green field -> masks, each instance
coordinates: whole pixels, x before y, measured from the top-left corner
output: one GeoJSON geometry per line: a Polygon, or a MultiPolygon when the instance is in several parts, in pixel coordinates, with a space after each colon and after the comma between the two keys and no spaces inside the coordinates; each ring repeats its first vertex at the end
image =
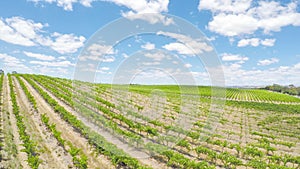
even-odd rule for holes
{"type": "MultiPolygon", "coordinates": [[[[41,148],[43,143],[32,133],[36,130],[41,130],[53,136],[53,138],[71,160],[62,167],[95,168],[97,159],[109,168],[241,168],[300,168],[300,99],[292,96],[260,89],[216,88],[205,86],[145,85],[121,85],[95,84],[39,75],[29,75],[21,74],[5,77],[1,76],[0,80],[2,87],[9,84],[5,91],[9,91],[13,109],[2,98],[2,125],[5,124],[5,112],[11,112],[17,120],[17,124],[11,123],[13,129],[15,124],[18,128],[20,140],[27,143],[22,145],[26,151],[28,164],[31,168],[48,166],[46,153],[50,153],[41,148]],[[22,91],[27,98],[26,102],[30,105],[29,112],[22,111],[27,104],[21,104],[22,91]],[[90,146],[90,150],[79,144],[80,140],[86,140],[85,144],[90,146]],[[31,120],[39,126],[30,128],[27,123],[31,120]],[[148,156],[144,158],[137,158],[139,153],[148,156]],[[75,133],[72,138],[68,133],[75,133]]],[[[4,142],[1,146],[10,155],[8,143],[4,142]]],[[[15,162],[7,155],[6,167],[15,162]]],[[[8,138],[5,131],[10,127],[5,127],[1,134],[8,138]]],[[[1,90],[3,97],[8,92],[1,90]]]]}

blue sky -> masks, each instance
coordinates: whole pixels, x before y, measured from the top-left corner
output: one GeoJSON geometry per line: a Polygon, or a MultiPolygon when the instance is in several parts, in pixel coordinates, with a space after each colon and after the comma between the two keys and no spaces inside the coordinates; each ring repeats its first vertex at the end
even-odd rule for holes
{"type": "MultiPolygon", "coordinates": [[[[118,18],[133,19],[135,14],[155,13],[160,16],[167,14],[177,16],[192,24],[208,38],[209,45],[214,48],[222,64],[221,68],[225,77],[225,85],[231,86],[236,85],[266,85],[276,83],[284,85],[293,84],[300,86],[300,2],[296,0],[269,1],[257,0],[190,0],[186,1],[164,0],[44,0],[10,0],[8,1],[0,1],[0,68],[8,72],[15,70],[21,73],[35,73],[61,77],[72,78],[78,62],[78,57],[91,37],[99,30],[118,18]]],[[[154,35],[132,36],[113,47],[106,60],[98,63],[95,81],[100,82],[112,82],[121,64],[131,60],[138,65],[139,60],[133,60],[137,51],[150,51],[152,58],[151,64],[164,65],[169,64],[157,58],[158,54],[163,56],[166,52],[181,59],[180,63],[174,63],[172,72],[185,69],[192,75],[196,84],[211,84],[211,77],[200,62],[188,52],[186,48],[176,42],[179,36],[169,36],[164,32],[165,37],[154,35]]],[[[131,82],[152,84],[159,83],[175,83],[174,79],[166,71],[156,70],[146,70],[137,74],[131,78],[131,82]]],[[[151,23],[151,18],[141,17],[139,19],[151,23]]],[[[156,22],[164,22],[167,20],[160,20],[156,22]]]]}

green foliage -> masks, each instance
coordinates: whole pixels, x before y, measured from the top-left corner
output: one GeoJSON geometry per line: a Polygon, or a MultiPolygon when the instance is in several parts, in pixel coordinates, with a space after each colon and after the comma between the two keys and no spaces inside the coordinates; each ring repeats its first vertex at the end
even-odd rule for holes
{"type": "Polygon", "coordinates": [[[19,107],[17,103],[16,96],[14,90],[14,88],[11,75],[9,73],[8,75],[9,85],[10,91],[10,95],[12,103],[13,109],[13,114],[15,115],[17,122],[18,131],[20,136],[21,141],[22,140],[24,148],[22,151],[27,153],[28,157],[27,161],[30,167],[34,169],[37,169],[41,161],[38,156],[36,145],[30,138],[26,131],[26,127],[23,121],[23,117],[20,113],[19,111],[19,107]]]}
{"type": "Polygon", "coordinates": [[[291,95],[299,95],[300,97],[300,87],[296,87],[293,85],[286,86],[282,86],[277,84],[273,84],[272,86],[266,86],[265,89],[277,92],[284,93],[291,95]]]}
{"type": "MultiPolygon", "coordinates": [[[[180,126],[173,125],[172,121],[176,120],[178,113],[190,116],[180,111],[180,91],[178,87],[166,85],[158,86],[152,86],[130,85],[130,91],[149,96],[154,88],[159,88],[166,93],[167,99],[170,104],[169,108],[172,112],[169,114],[163,114],[164,119],[158,119],[154,120],[140,112],[144,108],[139,105],[139,99],[127,99],[119,98],[123,106],[115,105],[117,103],[105,98],[111,96],[116,91],[108,89],[111,86],[103,84],[91,84],[83,82],[76,82],[87,87],[91,87],[93,92],[96,92],[96,97],[90,92],[80,89],[75,91],[72,85],[72,81],[64,79],[33,75],[27,76],[27,82],[34,80],[33,83],[38,83],[57,98],[69,105],[75,106],[78,112],[93,123],[109,129],[113,133],[125,140],[129,144],[136,144],[140,148],[149,152],[149,154],[161,161],[165,161],[170,168],[186,168],[190,169],[199,168],[215,168],[210,164],[217,164],[221,168],[237,168],[242,167],[265,168],[288,168],[283,165],[298,167],[299,160],[295,156],[279,155],[275,147],[279,144],[291,147],[297,145],[292,141],[280,140],[280,134],[283,130],[279,129],[274,132],[269,133],[264,130],[258,130],[255,125],[251,130],[253,120],[249,118],[256,118],[259,128],[275,131],[272,127],[281,127],[275,122],[282,121],[286,124],[292,124],[296,127],[298,120],[295,113],[299,113],[300,109],[299,105],[289,105],[287,102],[298,102],[297,99],[290,96],[271,92],[265,90],[249,89],[228,89],[227,98],[232,99],[226,101],[226,105],[233,107],[229,112],[225,109],[226,113],[232,115],[233,111],[239,107],[252,109],[247,113],[233,114],[234,121],[226,116],[220,119],[221,126],[230,124],[239,125],[237,128],[242,130],[225,132],[230,139],[226,140],[226,136],[221,133],[205,136],[211,139],[199,139],[201,131],[206,134],[205,120],[204,116],[209,116],[209,109],[201,104],[200,109],[201,114],[190,131],[184,129],[180,126]],[[233,143],[231,139],[236,139],[236,136],[244,137],[245,119],[250,129],[249,134],[255,135],[251,139],[251,143],[247,142],[246,145],[238,142],[233,143]],[[275,112],[263,118],[258,117],[267,111],[275,112]],[[121,107],[130,103],[130,110],[125,111],[121,107]],[[280,116],[278,112],[289,113],[288,117],[280,116]],[[187,139],[177,142],[179,136],[187,139]],[[259,141],[253,143],[252,139],[259,141]],[[284,101],[286,105],[279,103],[284,101]],[[167,118],[170,123],[164,121],[167,118]],[[74,96],[72,92],[77,92],[74,96]],[[193,153],[189,153],[192,149],[193,153]]],[[[89,143],[97,149],[97,152],[109,157],[114,165],[118,168],[145,168],[137,160],[132,158],[124,152],[118,149],[103,138],[99,134],[92,131],[79,120],[68,112],[53,99],[47,99],[48,95],[44,94],[45,99],[61,117],[73,126],[75,130],[88,139],[89,143]]],[[[211,88],[207,87],[199,87],[201,96],[200,101],[205,100],[205,104],[210,103],[211,93],[211,88]]],[[[84,161],[84,157],[80,157],[78,149],[74,148],[71,153],[75,155],[73,160],[75,164],[80,164],[80,158],[84,161]]],[[[198,92],[190,88],[190,91],[185,90],[185,94],[198,92]]],[[[58,138],[61,133],[53,131],[58,138]]],[[[35,87],[38,92],[44,93],[35,87]]],[[[297,134],[297,132],[293,133],[286,132],[289,134],[297,134]]],[[[53,129],[55,126],[50,125],[53,129]]]]}
{"type": "MultiPolygon", "coordinates": [[[[127,166],[127,167],[140,169],[145,167],[140,164],[137,160],[129,156],[126,153],[119,149],[113,144],[104,139],[103,137],[83,124],[80,120],[78,120],[76,116],[73,115],[69,112],[63,107],[58,104],[54,99],[49,96],[47,92],[46,92],[41,88],[34,82],[32,81],[28,75],[22,75],[30,85],[32,85],[49,104],[54,108],[55,112],[59,113],[62,118],[67,122],[69,123],[78,131],[85,137],[88,139],[89,143],[93,145],[99,153],[103,154],[111,158],[113,164],[117,166],[127,166]]],[[[77,159],[72,159],[79,162],[83,160],[83,162],[85,158],[84,158],[77,159]]],[[[72,150],[72,154],[73,153],[77,152],[73,149],[72,150]]],[[[39,81],[40,83],[39,79],[34,79],[39,81]]]]}

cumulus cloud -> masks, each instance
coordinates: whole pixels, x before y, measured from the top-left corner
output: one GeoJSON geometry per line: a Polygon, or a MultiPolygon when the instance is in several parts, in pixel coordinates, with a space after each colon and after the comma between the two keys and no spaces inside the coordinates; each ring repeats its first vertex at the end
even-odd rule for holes
{"type": "Polygon", "coordinates": [[[153,59],[155,61],[160,61],[170,56],[163,54],[165,53],[160,52],[156,52],[154,53],[145,53],[144,55],[145,57],[153,59]]]}
{"type": "Polygon", "coordinates": [[[164,48],[170,51],[176,51],[180,54],[187,55],[193,55],[195,54],[192,49],[181,43],[177,43],[178,42],[174,43],[170,43],[163,46],[163,48],[164,48]]]}
{"type": "Polygon", "coordinates": [[[3,63],[4,69],[5,69],[9,71],[14,71],[12,70],[19,71],[25,72],[30,70],[21,60],[13,56],[9,55],[5,53],[0,53],[0,63],[3,63]]]}
{"type": "MultiPolygon", "coordinates": [[[[125,7],[129,9],[129,11],[124,12],[124,10],[121,14],[122,16],[132,20],[134,19],[138,19],[145,20],[153,24],[160,22],[165,24],[166,25],[172,24],[173,20],[162,15],[160,14],[163,12],[167,12],[168,8],[169,0],[137,0],[133,1],[121,0],[101,0],[99,1],[110,2],[116,4],[116,5],[125,7]],[[153,15],[142,15],[144,14],[155,14],[153,15]]],[[[58,7],[63,7],[64,10],[68,11],[72,11],[73,9],[73,4],[78,3],[82,4],[83,6],[90,7],[92,2],[97,1],[95,0],[29,0],[38,3],[42,2],[49,3],[56,3],[58,7]]]]}
{"type": "Polygon", "coordinates": [[[225,61],[245,61],[249,60],[249,58],[244,56],[241,56],[237,54],[223,53],[225,54],[221,54],[222,60],[225,61]]]}
{"type": "Polygon", "coordinates": [[[141,46],[141,48],[148,50],[156,49],[155,48],[155,44],[147,42],[147,43],[141,46]]]}
{"type": "Polygon", "coordinates": [[[266,40],[262,40],[261,43],[262,45],[267,46],[274,46],[276,39],[264,39],[266,40]]]}
{"type": "Polygon", "coordinates": [[[160,62],[156,61],[152,62],[143,62],[142,65],[149,66],[153,66],[160,65],[160,62]]]}
{"type": "Polygon", "coordinates": [[[250,34],[257,30],[259,28],[257,19],[254,18],[245,14],[229,14],[221,13],[213,17],[213,20],[208,23],[208,28],[210,31],[218,33],[222,35],[229,36],[235,36],[243,34],[250,34]]]}
{"type": "Polygon", "coordinates": [[[259,60],[257,64],[257,65],[264,66],[265,66],[279,62],[279,59],[275,58],[271,58],[269,59],[259,60]]]}
{"type": "Polygon", "coordinates": [[[192,67],[192,65],[188,63],[183,65],[185,66],[183,67],[190,68],[192,67]]]}
{"type": "Polygon", "coordinates": [[[61,7],[65,10],[68,11],[72,11],[73,9],[73,3],[79,3],[86,7],[91,7],[91,3],[96,0],[27,0],[35,3],[37,3],[35,4],[42,2],[51,3],[49,4],[53,3],[56,3],[57,6],[61,7]]]}
{"type": "Polygon", "coordinates": [[[115,61],[115,57],[113,56],[112,55],[116,53],[116,52],[113,47],[114,46],[106,45],[96,44],[92,44],[86,49],[85,54],[81,55],[79,59],[79,60],[84,61],[96,61],[107,62],[111,62],[115,61]]]}
{"type": "Polygon", "coordinates": [[[31,23],[34,21],[29,20],[28,23],[26,30],[24,29],[23,31],[23,27],[18,28],[18,30],[16,30],[12,27],[16,27],[16,23],[12,21],[16,19],[18,20],[21,18],[13,17],[13,18],[9,18],[8,21],[1,18],[0,19],[0,39],[9,43],[26,46],[34,46],[35,44],[32,40],[32,39],[27,36],[32,36],[32,31],[33,32],[35,33],[34,26],[35,25],[31,23]],[[12,24],[12,26],[9,25],[12,24]],[[17,31],[19,30],[20,32],[17,31]],[[28,34],[30,34],[31,32],[31,35],[28,34]],[[31,24],[31,28],[30,26],[31,24]]]}
{"type": "Polygon", "coordinates": [[[251,0],[200,0],[198,7],[199,10],[210,10],[214,12],[218,12],[222,11],[223,12],[227,12],[238,13],[246,11],[251,5],[251,0]]]}
{"type": "Polygon", "coordinates": [[[240,47],[244,47],[249,45],[252,46],[256,47],[260,45],[267,46],[274,46],[276,39],[266,39],[262,40],[258,38],[251,38],[247,39],[242,39],[239,41],[237,46],[240,47]]]}
{"type": "Polygon", "coordinates": [[[249,85],[258,86],[274,84],[274,83],[283,85],[294,84],[298,86],[300,85],[300,76],[296,76],[294,75],[300,74],[300,63],[297,63],[297,64],[289,66],[282,66],[261,70],[262,69],[257,69],[247,70],[242,68],[242,67],[237,68],[230,66],[232,65],[227,65],[223,66],[224,73],[227,87],[228,86],[237,85],[237,84],[241,86],[245,85],[249,85]]]}
{"type": "Polygon", "coordinates": [[[37,23],[32,20],[19,17],[12,17],[4,19],[0,18],[0,39],[8,43],[24,46],[44,46],[49,47],[57,52],[61,54],[69,53],[73,53],[78,51],[78,49],[84,45],[85,38],[82,36],[76,36],[72,34],[61,34],[56,32],[51,34],[50,36],[45,34],[47,33],[42,29],[48,26],[48,24],[37,23]]]}
{"type": "Polygon", "coordinates": [[[209,22],[208,27],[209,30],[229,37],[234,36],[238,36],[246,34],[251,34],[258,30],[263,30],[263,32],[267,34],[275,31],[280,31],[282,27],[290,25],[295,26],[300,26],[300,13],[297,12],[297,2],[293,1],[287,4],[281,4],[281,2],[269,1],[263,1],[255,2],[251,0],[240,0],[242,1],[234,0],[200,0],[198,8],[200,10],[209,10],[213,12],[213,19],[209,22]]]}
{"type": "Polygon", "coordinates": [[[110,69],[109,67],[101,67],[100,69],[104,71],[106,71],[110,69]]]}
{"type": "Polygon", "coordinates": [[[165,32],[159,31],[158,33],[157,31],[157,35],[162,35],[176,39],[176,40],[180,42],[175,42],[164,45],[163,48],[164,48],[170,51],[175,51],[179,53],[180,54],[188,55],[192,55],[201,54],[205,52],[209,52],[213,50],[213,48],[205,42],[199,39],[194,39],[188,36],[181,34],[174,33],[170,32],[165,32]]]}
{"type": "Polygon", "coordinates": [[[24,51],[23,53],[27,56],[33,58],[40,60],[49,61],[55,60],[55,57],[53,56],[36,53],[33,53],[24,51]]]}
{"type": "Polygon", "coordinates": [[[52,38],[53,36],[55,40],[49,45],[51,48],[59,53],[63,54],[68,53],[73,53],[77,52],[79,48],[81,48],[84,44],[85,39],[83,36],[79,36],[79,37],[72,34],[61,34],[56,32],[52,34],[52,38]]]}
{"type": "Polygon", "coordinates": [[[73,64],[69,61],[56,61],[58,62],[54,61],[56,62],[41,61],[31,61],[28,63],[33,64],[40,65],[50,67],[65,67],[74,66],[74,64],[73,64]]]}

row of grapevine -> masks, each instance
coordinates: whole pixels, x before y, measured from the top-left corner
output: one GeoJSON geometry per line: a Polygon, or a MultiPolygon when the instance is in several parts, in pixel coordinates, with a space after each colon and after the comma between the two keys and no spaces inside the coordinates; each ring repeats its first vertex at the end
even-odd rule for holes
{"type": "MultiPolygon", "coordinates": [[[[2,114],[3,109],[2,106],[2,92],[3,88],[2,90],[3,83],[3,79],[4,77],[2,73],[0,76],[0,136],[3,134],[2,131],[3,133],[2,128],[2,117],[3,119],[2,114]]],[[[2,150],[4,145],[3,144],[1,141],[0,146],[0,163],[2,162],[2,158],[3,159],[1,150],[2,150]]]]}
{"type": "MultiPolygon", "coordinates": [[[[190,146],[190,144],[184,140],[181,141],[176,144],[180,147],[187,148],[191,147],[190,146]]],[[[221,154],[215,157],[218,159],[223,159],[223,160],[224,165],[228,165],[228,163],[231,163],[227,161],[229,160],[224,160],[225,159],[225,155],[221,154]]],[[[195,138],[195,137],[192,133],[188,133],[190,136],[195,138]]],[[[217,142],[211,142],[212,144],[216,143],[214,144],[217,145],[217,142]]],[[[86,102],[86,98],[85,100],[81,100],[81,102],[86,102]]],[[[229,155],[227,156],[229,156],[232,158],[228,158],[228,159],[232,159],[234,158],[229,155]]],[[[45,83],[47,83],[48,84],[52,82],[49,81],[45,83]]],[[[224,152],[226,155],[229,153],[224,152]]],[[[199,137],[199,135],[196,135],[196,137],[199,137]]],[[[176,140],[176,138],[172,139],[175,140],[176,140]]],[[[58,85],[54,85],[52,86],[56,86],[58,85]]],[[[151,146],[153,147],[156,145],[151,146]]],[[[44,82],[46,81],[44,80],[43,80],[44,82]]],[[[165,140],[167,139],[162,139],[165,140]]],[[[85,94],[87,94],[86,92],[85,94]]],[[[48,87],[49,89],[49,86],[48,87]]]]}
{"type": "MultiPolygon", "coordinates": [[[[52,82],[48,81],[46,82],[45,78],[42,83],[40,79],[34,79],[38,81],[43,85],[47,86],[47,90],[48,89],[53,93],[55,93],[54,88],[53,88],[48,85],[52,82]]],[[[110,117],[113,116],[117,116],[117,114],[115,114],[111,113],[109,109],[100,106],[101,108],[100,110],[103,112],[105,112],[111,115],[110,117]]],[[[126,119],[121,119],[117,118],[120,122],[127,121],[126,124],[133,124],[130,120],[126,119]]],[[[204,164],[204,162],[198,163],[197,163],[192,160],[191,162],[195,165],[204,164]]],[[[96,121],[96,119],[97,115],[94,113],[89,114],[92,115],[96,121]]],[[[80,103],[87,102],[87,101],[86,97],[85,100],[80,100],[80,103]]],[[[154,132],[148,129],[147,132],[153,133],[154,132]]],[[[189,159],[187,158],[183,158],[187,161],[189,161],[189,159]]],[[[139,128],[144,126],[138,125],[138,129],[139,128]]],[[[161,153],[160,151],[161,155],[165,156],[162,151],[161,153]]],[[[149,147],[147,146],[148,144],[145,146],[148,150],[149,147]]],[[[88,111],[86,110],[82,113],[86,113],[88,111]]],[[[131,126],[131,129],[134,129],[134,126],[131,126]]],[[[102,120],[101,124],[105,124],[102,120]]],[[[155,145],[159,146],[160,145],[154,144],[152,145],[156,146],[155,145]]],[[[185,165],[185,167],[188,167],[189,163],[188,165],[185,165]]],[[[92,102],[88,104],[93,104],[93,102],[92,102]]],[[[175,154],[177,153],[172,151],[170,152],[173,152],[175,154]]],[[[53,85],[56,86],[61,86],[59,85],[53,85]]],[[[138,131],[139,133],[142,131],[138,131]]],[[[97,107],[96,105],[93,106],[97,107]]],[[[112,103],[108,104],[111,105],[111,104],[112,103]]],[[[74,100],[74,95],[73,98],[74,100]]],[[[143,143],[138,143],[141,144],[143,143]]],[[[180,160],[183,161],[185,160],[180,160]]],[[[170,165],[172,164],[167,164],[170,165]]],[[[206,165],[208,166],[207,163],[206,165]]],[[[106,103],[108,103],[107,101],[106,103]]],[[[178,165],[180,165],[179,163],[178,165]]],[[[99,105],[98,106],[99,108],[99,105]]]]}
{"type": "MultiPolygon", "coordinates": [[[[198,133],[204,131],[193,128],[193,132],[184,131],[182,128],[174,128],[160,121],[150,123],[150,120],[146,118],[137,112],[127,110],[126,117],[129,121],[128,117],[133,116],[138,118],[139,122],[144,121],[148,124],[152,124],[152,128],[157,129],[161,133],[165,133],[166,129],[175,133],[180,133],[189,137],[176,143],[176,135],[169,137],[165,137],[160,134],[151,138],[156,140],[160,144],[155,144],[152,142],[145,144],[146,150],[148,150],[150,154],[154,152],[160,152],[160,154],[169,166],[186,167],[190,165],[200,165],[204,163],[200,162],[193,162],[183,165],[184,161],[175,160],[182,157],[187,159],[189,159],[182,154],[188,154],[199,161],[203,159],[211,164],[232,168],[240,166],[255,166],[256,162],[264,160],[267,161],[265,167],[289,168],[287,166],[297,167],[297,156],[292,156],[288,157],[289,154],[277,155],[275,145],[285,145],[288,147],[294,147],[296,143],[279,140],[276,136],[275,140],[265,139],[266,134],[255,135],[258,133],[260,126],[255,126],[252,130],[256,131],[251,133],[251,143],[246,145],[239,143],[239,144],[228,142],[223,136],[232,134],[236,135],[236,132],[227,131],[222,135],[215,135],[203,142],[194,141],[200,137],[198,133]],[[279,157],[281,161],[289,161],[286,163],[279,163],[271,159],[279,157]],[[166,148],[171,145],[175,145],[172,143],[176,144],[171,152],[166,148]],[[199,156],[197,157],[193,156],[195,152],[199,156]],[[166,151],[159,151],[164,147],[166,151]]],[[[96,96],[91,95],[82,89],[77,90],[72,92],[73,89],[70,81],[54,78],[53,80],[47,77],[37,78],[32,77],[48,90],[59,98],[59,96],[54,93],[59,93],[65,97],[73,97],[74,104],[76,108],[80,107],[80,112],[88,114],[95,121],[102,119],[99,121],[106,123],[110,116],[97,115],[97,107],[103,107],[108,111],[115,114],[118,114],[118,107],[112,102],[108,100],[112,93],[106,89],[100,89],[96,88],[96,96]],[[96,97],[100,97],[101,99],[106,101],[97,100],[96,97]],[[71,94],[77,91],[77,94],[73,95],[71,94]],[[81,97],[82,94],[86,97],[81,97]],[[102,94],[106,96],[101,97],[102,94]]],[[[230,101],[226,104],[231,104],[236,103],[233,107],[234,113],[234,118],[228,117],[224,120],[223,125],[231,123],[232,128],[240,128],[241,133],[237,133],[241,138],[244,133],[242,133],[245,121],[240,117],[236,119],[236,110],[240,102],[230,101]]],[[[125,104],[139,104],[139,99],[143,99],[142,96],[134,99],[127,100],[125,104]]],[[[200,128],[204,128],[201,120],[200,120],[194,124],[200,128]]],[[[290,111],[283,105],[277,105],[284,110],[290,111]]],[[[117,120],[118,125],[124,126],[124,124],[121,120],[117,120]]],[[[122,128],[134,133],[140,133],[126,128],[122,128]]],[[[233,110],[226,110],[226,114],[231,114],[233,110]]],[[[261,116],[263,112],[259,114],[252,114],[252,116],[261,116]]],[[[244,108],[247,103],[248,102],[242,102],[244,108]]],[[[127,98],[125,97],[120,97],[120,101],[127,98]]],[[[142,133],[143,139],[148,137],[142,133]]],[[[241,113],[248,116],[247,112],[241,113]]],[[[196,118],[202,119],[202,115],[196,118]]],[[[251,109],[252,112],[258,108],[251,109]]],[[[256,122],[261,122],[259,118],[256,122]]],[[[158,111],[162,111],[161,107],[158,111]]],[[[184,113],[179,111],[179,114],[184,113]]]]}
{"type": "Polygon", "coordinates": [[[276,93],[261,89],[241,89],[230,88],[226,89],[226,98],[230,100],[236,100],[254,102],[259,102],[278,103],[300,103],[300,99],[286,94],[276,93]]]}
{"type": "Polygon", "coordinates": [[[144,166],[143,166],[135,159],[127,155],[126,153],[119,149],[117,147],[106,140],[100,135],[93,131],[88,127],[85,126],[81,121],[77,119],[77,117],[73,115],[69,112],[63,107],[61,106],[52,98],[36,84],[31,80],[29,76],[25,75],[21,76],[24,77],[29,84],[34,87],[41,96],[54,108],[55,112],[59,113],[62,118],[69,123],[78,131],[82,134],[81,135],[88,139],[91,144],[95,146],[99,153],[103,154],[109,157],[116,166],[124,166],[124,165],[131,168],[148,168],[144,166]]]}
{"type": "MultiPolygon", "coordinates": [[[[49,124],[49,119],[46,114],[42,114],[40,118],[47,128],[51,131],[53,135],[64,149],[69,152],[73,159],[74,166],[80,169],[88,168],[87,167],[87,157],[83,154],[81,149],[79,148],[77,148],[69,142],[67,142],[68,148],[65,143],[66,141],[61,138],[61,132],[56,129],[55,124],[49,124]]],[[[33,96],[29,91],[24,83],[20,78],[18,75],[16,77],[21,87],[28,99],[31,104],[32,104],[35,111],[39,111],[37,109],[37,105],[36,101],[33,96]]]]}
{"type": "Polygon", "coordinates": [[[13,114],[15,115],[17,122],[18,131],[20,136],[21,141],[22,140],[24,148],[26,149],[22,150],[27,153],[28,157],[28,162],[29,166],[35,169],[37,169],[41,161],[39,158],[38,151],[37,153],[36,143],[33,142],[30,137],[26,131],[26,127],[23,121],[23,117],[20,113],[18,104],[17,103],[16,96],[14,92],[14,88],[11,75],[9,73],[8,76],[10,92],[10,95],[12,103],[13,109],[13,114]]]}

